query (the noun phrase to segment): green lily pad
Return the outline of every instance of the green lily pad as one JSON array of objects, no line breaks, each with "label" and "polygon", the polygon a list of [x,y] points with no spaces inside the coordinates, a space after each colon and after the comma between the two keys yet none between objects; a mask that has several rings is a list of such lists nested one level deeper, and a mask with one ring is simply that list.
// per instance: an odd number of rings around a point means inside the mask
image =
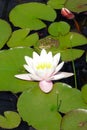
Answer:
[{"label": "green lily pad", "polygon": [[35,46],[33,45],[38,41],[39,37],[37,33],[32,34],[28,36],[28,35],[30,31],[30,29],[26,28],[24,29],[20,29],[13,32],[11,37],[7,43],[8,46],[11,47],[25,46],[29,46],[27,47],[31,46]]},{"label": "green lily pad", "polygon": [[37,82],[25,81],[15,78],[14,75],[25,73],[27,73],[24,68],[23,66],[25,63],[24,56],[26,56],[27,55],[31,57],[32,55],[33,50],[29,48],[25,48],[21,47],[22,48],[16,48],[3,51],[0,52],[0,75],[1,73],[0,80],[0,91],[11,91],[16,93],[17,92],[21,92],[27,89],[32,89],[30,88],[38,86]]},{"label": "green lily pad", "polygon": [[34,87],[31,91],[27,91],[23,92],[21,96],[19,97],[18,104],[17,103],[18,110],[20,114],[24,121],[25,121],[30,125],[31,125],[38,130],[58,130],[60,129],[61,115],[58,113],[57,108],[57,89],[59,88],[55,89],[55,88],[48,94],[43,93],[40,89],[39,87]]},{"label": "green lily pad", "polygon": [[51,49],[52,47],[57,48],[59,47],[59,43],[58,39],[55,38],[49,35],[50,36],[46,36],[46,37],[39,40],[37,46],[41,49],[45,48],[46,49]]},{"label": "green lily pad", "polygon": [[82,87],[81,92],[82,92],[82,96],[85,102],[87,103],[87,84],[86,84]]},{"label": "green lily pad", "polygon": [[73,88],[67,87],[69,85],[59,83],[55,83],[57,84],[54,84],[54,88],[57,88],[58,90],[58,100],[60,104],[59,111],[63,113],[66,113],[74,109],[80,109],[78,108],[87,109],[87,104],[85,103],[84,102],[82,98],[81,92],[77,89]]},{"label": "green lily pad", "polygon": [[62,9],[60,8],[64,7],[64,5],[66,1],[67,0],[48,0],[47,4],[54,8],[55,9]]},{"label": "green lily pad", "polygon": [[55,22],[50,25],[48,29],[49,34],[51,34],[53,36],[65,35],[66,34],[70,31],[70,27],[68,23],[61,21],[59,22]]},{"label": "green lily pad", "polygon": [[39,40],[38,45],[37,45],[40,49],[44,48],[48,51],[52,51],[52,52],[54,55],[59,52],[60,54],[61,52],[61,57],[63,61],[71,61],[81,57],[83,55],[84,51],[85,50],[76,49],[72,49],[74,48],[70,49],[66,48],[68,47],[64,48],[60,46],[63,46],[59,44],[62,44],[62,42],[60,43],[58,39],[58,38],[50,36],[48,36],[44,38]]},{"label": "green lily pad", "polygon": [[50,50],[49,48],[50,52],[51,50],[54,55],[59,52],[61,55],[61,57],[62,61],[66,61],[64,62],[75,60],[79,58],[83,55],[84,51],[85,50],[75,49],[59,49],[52,47]]},{"label": "green lily pad", "polygon": [[54,84],[53,90],[50,93],[46,94],[41,91],[39,87],[35,87],[32,89],[28,91],[24,91],[20,97],[19,98],[17,106],[19,112],[24,121],[25,121],[30,125],[31,125],[35,128],[39,130],[58,130],[60,129],[60,125],[61,117],[59,113],[60,112],[65,113],[70,111],[74,109],[82,108],[87,109],[87,104],[84,103],[82,98],[81,96],[81,92],[79,90],[72,88],[68,85],[63,83],[58,83]]},{"label": "green lily pad", "polygon": [[75,49],[68,49],[64,50],[60,50],[61,55],[61,59],[64,61],[70,61],[75,60],[79,58],[83,55],[84,51],[85,50]]},{"label": "green lily pad", "polygon": [[67,0],[65,3],[65,8],[67,8],[72,11],[75,12],[79,13],[82,12],[87,11],[87,0]]},{"label": "green lily pad", "polygon": [[56,12],[49,6],[41,3],[35,2],[29,2],[31,3],[27,3],[19,5],[18,5],[13,9],[12,10],[9,15],[10,21],[16,26],[23,28],[30,28],[32,30],[36,30],[41,29],[47,26],[46,25],[46,24],[40,20],[53,21],[54,21],[56,17]]},{"label": "green lily pad", "polygon": [[0,127],[7,129],[10,129],[18,127],[21,121],[21,119],[18,113],[11,111],[5,111],[4,114],[4,116],[0,115]]},{"label": "green lily pad", "polygon": [[11,28],[9,24],[5,21],[1,19],[0,20],[0,49],[3,47],[10,36],[11,34]]},{"label": "green lily pad", "polygon": [[63,49],[67,48],[70,48],[78,46],[87,44],[87,38],[80,34],[75,32],[69,32],[68,34],[61,36],[61,34],[58,38],[60,44],[59,48],[65,48]]},{"label": "green lily pad", "polygon": [[87,110],[81,109],[77,109],[72,111],[71,111],[66,114],[63,118],[61,124],[61,130],[87,130]]}]

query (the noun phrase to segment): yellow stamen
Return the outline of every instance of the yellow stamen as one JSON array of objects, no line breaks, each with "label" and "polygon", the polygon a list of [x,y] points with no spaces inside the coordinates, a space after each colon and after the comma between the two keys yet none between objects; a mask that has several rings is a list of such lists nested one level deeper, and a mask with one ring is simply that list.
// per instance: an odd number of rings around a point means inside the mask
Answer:
[{"label": "yellow stamen", "polygon": [[36,68],[39,69],[50,69],[52,67],[51,63],[39,63]]}]

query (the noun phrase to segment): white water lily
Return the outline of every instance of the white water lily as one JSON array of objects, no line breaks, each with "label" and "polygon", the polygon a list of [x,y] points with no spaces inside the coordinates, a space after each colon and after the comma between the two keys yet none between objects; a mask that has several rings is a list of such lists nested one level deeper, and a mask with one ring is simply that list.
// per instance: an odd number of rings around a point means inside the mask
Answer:
[{"label": "white water lily", "polygon": [[73,73],[61,72],[59,72],[62,67],[63,67],[64,63],[64,62],[59,63],[60,57],[60,53],[58,53],[54,56],[52,56],[52,52],[48,52],[48,54],[45,49],[42,49],[41,54],[39,55],[35,52],[33,52],[33,58],[29,57],[30,56],[25,56],[25,60],[27,64],[24,65],[24,68],[30,73],[24,74],[15,75],[15,77],[23,80],[35,81],[39,81],[39,86],[42,91],[46,93],[50,92],[51,91],[53,87],[53,82],[51,81],[59,80],[63,78],[65,78],[69,77],[73,75]]}]

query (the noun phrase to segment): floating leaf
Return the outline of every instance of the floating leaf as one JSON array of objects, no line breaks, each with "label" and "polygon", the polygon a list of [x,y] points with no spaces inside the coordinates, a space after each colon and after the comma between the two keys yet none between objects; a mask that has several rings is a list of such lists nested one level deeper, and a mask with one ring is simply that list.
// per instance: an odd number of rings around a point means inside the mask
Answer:
[{"label": "floating leaf", "polygon": [[0,127],[7,129],[10,129],[18,127],[21,121],[21,119],[18,113],[10,111],[5,111],[4,114],[4,116],[0,115]]},{"label": "floating leaf", "polygon": [[[61,57],[63,61],[71,61],[81,57],[83,55],[84,51],[84,50],[77,49],[73,49],[72,47],[72,49],[68,49],[67,46],[71,46],[69,45],[68,45],[65,47],[62,47],[62,45],[59,44],[62,44],[62,42],[60,43],[58,39],[58,38],[50,36],[48,36],[42,39],[40,39],[38,43],[40,43],[36,46],[39,46],[40,49],[44,48],[48,50],[48,51],[52,51],[52,52],[54,55],[59,52],[60,54],[61,52]],[[63,45],[64,46],[66,45]]]},{"label": "floating leaf", "polygon": [[63,35],[67,34],[70,30],[70,27],[68,23],[62,21],[60,22],[55,22],[50,25],[48,29],[48,31],[51,35],[56,36]]},{"label": "floating leaf", "polygon": [[59,48],[70,48],[82,45],[87,44],[87,38],[80,34],[75,32],[69,32],[69,33],[63,36],[60,35],[58,38],[60,44]]},{"label": "floating leaf", "polygon": [[72,111],[71,111],[66,114],[63,118],[61,124],[61,130],[87,130],[87,110],[81,109],[77,109]]},{"label": "floating leaf", "polygon": [[82,98],[81,92],[77,89],[68,87],[68,85],[59,83],[57,83],[54,85],[55,86],[53,87],[58,89],[58,101],[60,105],[59,110],[60,112],[65,113],[71,111],[71,110],[80,108],[87,109],[87,104],[85,104]]},{"label": "floating leaf", "polygon": [[54,38],[53,37],[49,35],[50,36],[46,36],[46,37],[39,40],[37,46],[39,46],[39,48],[43,49],[43,48],[47,49],[51,49],[52,47],[57,48],[59,47],[59,44],[58,39]]},{"label": "floating leaf", "polygon": [[65,8],[67,8],[72,11],[75,12],[79,13],[85,11],[87,11],[87,0],[67,0],[65,3]]},{"label": "floating leaf", "polygon": [[60,50],[62,60],[65,61],[71,61],[79,58],[83,55],[84,51],[85,50],[75,49],[68,49],[64,50]]},{"label": "floating leaf", "polygon": [[87,84],[86,84],[82,87],[81,92],[82,92],[82,96],[85,102],[87,103]]},{"label": "floating leaf", "polygon": [[28,48],[13,48],[15,49],[11,49],[3,51],[0,52],[0,75],[1,73],[0,80],[0,91],[11,91],[17,93],[15,92],[20,92],[26,90],[26,89],[30,89],[35,86],[35,87],[38,86],[36,82],[25,81],[15,78],[14,75],[18,74],[27,73],[24,68],[23,66],[25,63],[24,56],[26,55],[31,56],[33,51],[32,49]]},{"label": "floating leaf", "polygon": [[39,87],[34,87],[31,91],[27,91],[23,92],[18,101],[17,108],[18,106],[18,110],[20,114],[24,121],[25,121],[30,125],[31,125],[38,130],[58,130],[60,129],[61,115],[58,113],[57,108],[58,107],[57,104],[57,95],[58,87],[56,88],[54,87],[53,91],[48,94],[43,93],[40,89]]},{"label": "floating leaf", "polygon": [[9,24],[5,21],[1,19],[0,20],[0,50],[2,48],[10,36],[11,34],[11,28]]},{"label": "floating leaf", "polygon": [[33,126],[35,128],[39,130],[58,130],[60,129],[60,125],[61,117],[58,111],[65,113],[70,111],[74,109],[81,108],[87,109],[87,105],[83,102],[83,100],[81,96],[81,92],[79,90],[71,88],[72,87],[68,85],[63,83],[58,83],[54,84],[53,90],[50,93],[46,94],[41,91],[39,87],[35,87],[32,89],[28,91],[23,92],[21,96],[19,97],[18,104],[17,103],[18,110],[20,114],[24,121],[28,122],[28,124]]},{"label": "floating leaf", "polygon": [[55,9],[62,9],[60,8],[64,7],[64,5],[66,1],[67,0],[48,0],[48,3],[47,4],[51,6]]},{"label": "floating leaf", "polygon": [[40,20],[53,21],[54,21],[56,17],[56,13],[50,6],[40,3],[34,2],[30,2],[32,3],[27,3],[19,5],[18,5],[13,9],[12,10],[10,13],[9,18],[10,16],[10,21],[16,26],[23,28],[30,28],[32,30],[36,30],[41,29],[47,26],[46,25],[46,24]]},{"label": "floating leaf", "polygon": [[38,41],[39,37],[37,33],[32,34],[28,36],[28,35],[30,31],[30,29],[26,28],[24,29],[20,29],[13,32],[11,37],[7,44],[9,47],[13,47],[24,46],[29,46],[27,47],[32,46]]}]

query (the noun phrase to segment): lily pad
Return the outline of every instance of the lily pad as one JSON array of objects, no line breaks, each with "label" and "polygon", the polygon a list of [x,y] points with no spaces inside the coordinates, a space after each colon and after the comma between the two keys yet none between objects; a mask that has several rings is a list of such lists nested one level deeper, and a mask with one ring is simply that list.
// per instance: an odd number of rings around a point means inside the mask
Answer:
[{"label": "lily pad", "polygon": [[66,1],[67,0],[48,0],[47,4],[51,6],[55,9],[62,9],[60,8],[64,7],[64,5]]},{"label": "lily pad", "polygon": [[[42,39],[40,39],[38,43],[40,43],[36,46],[39,46],[40,49],[44,48],[48,50],[46,51],[52,51],[52,52],[54,55],[59,52],[60,54],[61,52],[61,57],[63,61],[71,61],[81,57],[83,55],[84,51],[85,50],[75,49],[74,49],[70,47],[70,48],[69,50],[67,46],[72,46],[70,45],[65,46],[63,42],[63,45],[60,44],[62,44],[62,40],[61,43],[59,42],[58,38],[50,36],[48,36],[46,37]],[[73,43],[74,45],[74,42]],[[66,47],[63,47],[64,46]]]},{"label": "lily pad", "polygon": [[83,45],[87,44],[87,38],[80,34],[75,32],[69,32],[68,34],[61,36],[61,34],[58,38],[60,44],[59,48],[70,48]]},{"label": "lily pad", "polygon": [[36,82],[26,81],[21,80],[14,77],[14,75],[18,74],[27,73],[24,68],[23,66],[25,63],[24,56],[29,55],[27,56],[32,56],[32,54],[33,50],[30,48],[26,48],[20,47],[22,48],[16,48],[3,51],[0,52],[0,75],[1,73],[0,80],[0,91],[11,91],[16,93],[17,92],[21,92],[27,89],[32,89],[30,88],[35,87],[37,86],[38,88],[38,84]]},{"label": "lily pad", "polygon": [[87,130],[87,110],[81,109],[77,109],[72,111],[71,111],[66,114],[63,118],[61,124],[61,130]]},{"label": "lily pad", "polygon": [[5,111],[4,114],[4,116],[0,115],[0,127],[7,129],[10,129],[18,127],[21,121],[21,119],[18,113],[11,111]]},{"label": "lily pad", "polygon": [[84,51],[85,50],[75,49],[66,49],[64,50],[60,50],[62,60],[65,61],[70,61],[75,60],[79,58],[83,55]]},{"label": "lily pad", "polygon": [[19,98],[17,106],[19,112],[24,121],[25,121],[30,125],[31,125],[38,130],[58,130],[60,129],[60,125],[61,117],[59,113],[60,112],[65,113],[70,111],[74,109],[82,108],[87,109],[87,104],[84,103],[82,98],[81,96],[81,92],[79,90],[72,88],[68,85],[63,83],[58,83],[54,84],[53,90],[50,93],[46,94],[41,91],[39,87],[34,87],[33,89],[26,91],[25,90]]},{"label": "lily pad", "polygon": [[57,108],[57,96],[56,91],[52,91],[51,93],[47,94],[43,93],[40,89],[39,87],[34,87],[32,90],[23,92],[21,96],[19,97],[18,104],[17,103],[18,110],[20,114],[24,121],[25,121],[30,125],[31,125],[38,130],[58,130],[60,129],[61,115],[58,113]]},{"label": "lily pad", "polygon": [[70,31],[70,27],[68,23],[61,21],[59,22],[55,22],[50,25],[48,29],[49,34],[51,34],[53,36],[65,35],[66,34]]},{"label": "lily pad", "polygon": [[41,3],[35,2],[29,2],[31,3],[27,3],[19,5],[18,5],[14,8],[12,10],[9,15],[10,21],[16,26],[23,28],[30,28],[32,30],[38,30],[43,28],[46,27],[46,24],[40,20],[53,21],[54,21],[56,17],[56,12],[49,6]]},{"label": "lily pad", "polygon": [[28,36],[28,35],[30,31],[30,29],[26,28],[24,29],[20,29],[13,32],[11,37],[7,43],[8,46],[11,47],[25,46],[29,46],[27,47],[31,46],[35,46],[33,45],[38,41],[39,37],[37,33],[31,34]]},{"label": "lily pad", "polygon": [[80,91],[77,89],[68,87],[68,85],[59,83],[57,83],[54,85],[54,89],[55,88],[59,89],[57,90],[58,92],[58,100],[60,104],[59,111],[63,113],[66,113],[74,109],[80,109],[78,108],[87,109],[87,104],[85,103],[84,102],[82,98],[81,91]]},{"label": "lily pad", "polygon": [[49,48],[50,52],[51,50],[54,55],[59,52],[61,55],[61,57],[62,61],[66,61],[64,62],[75,60],[79,58],[83,55],[84,51],[85,50],[75,49],[59,49],[52,47],[50,50]]},{"label": "lily pad", "polygon": [[82,12],[87,11],[87,0],[67,0],[65,3],[65,8],[67,8],[72,11],[75,12],[79,13]]},{"label": "lily pad", "polygon": [[87,103],[87,84],[86,84],[82,87],[81,92],[82,92],[82,96],[85,102]]},{"label": "lily pad", "polygon": [[3,47],[9,38],[11,34],[11,28],[9,24],[5,21],[1,19],[0,20],[0,49]]}]

